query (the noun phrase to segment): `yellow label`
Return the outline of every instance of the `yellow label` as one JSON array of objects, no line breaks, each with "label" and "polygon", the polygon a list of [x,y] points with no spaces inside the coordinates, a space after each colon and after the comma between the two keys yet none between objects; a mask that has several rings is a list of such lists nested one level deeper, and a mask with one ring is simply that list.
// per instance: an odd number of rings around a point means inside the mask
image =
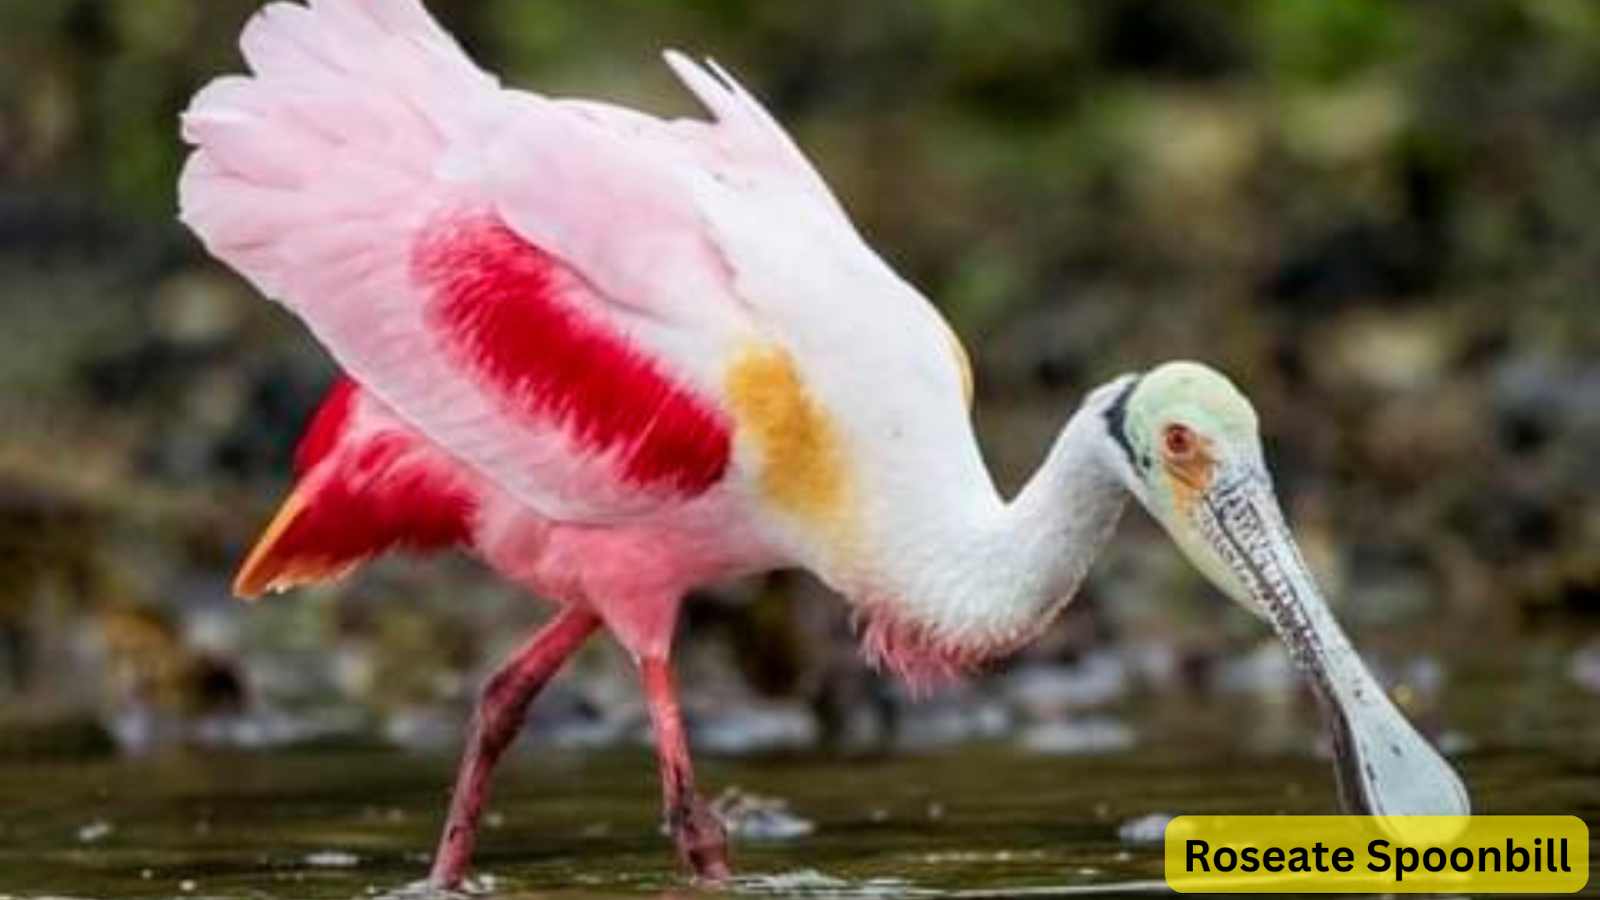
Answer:
[{"label": "yellow label", "polygon": [[1178,892],[1279,893],[1309,892],[1368,893],[1566,893],[1581,890],[1588,881],[1589,837],[1585,821],[1569,816],[1417,816],[1395,817],[1339,816],[1181,816],[1170,822],[1165,835],[1166,879]]}]

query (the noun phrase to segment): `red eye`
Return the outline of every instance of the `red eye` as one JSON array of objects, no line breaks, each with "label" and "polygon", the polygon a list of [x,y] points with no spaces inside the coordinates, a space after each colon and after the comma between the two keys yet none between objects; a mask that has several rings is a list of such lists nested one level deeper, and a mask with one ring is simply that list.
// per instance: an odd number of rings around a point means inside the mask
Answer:
[{"label": "red eye", "polygon": [[1179,424],[1173,424],[1166,427],[1163,434],[1165,453],[1171,459],[1177,461],[1183,461],[1188,459],[1195,453],[1198,441],[1193,431],[1186,426]]}]

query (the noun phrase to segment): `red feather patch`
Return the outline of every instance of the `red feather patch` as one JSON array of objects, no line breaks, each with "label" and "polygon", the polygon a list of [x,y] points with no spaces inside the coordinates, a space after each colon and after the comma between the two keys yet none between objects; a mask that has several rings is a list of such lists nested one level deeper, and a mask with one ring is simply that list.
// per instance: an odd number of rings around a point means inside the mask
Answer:
[{"label": "red feather patch", "polygon": [[731,453],[731,429],[721,412],[669,378],[655,362],[576,306],[563,286],[573,278],[554,258],[518,237],[494,216],[481,214],[445,217],[426,231],[414,253],[414,276],[435,293],[431,314],[464,365],[473,366],[516,414],[558,423],[588,451],[617,454],[623,477],[632,484],[694,494],[713,486],[725,473]]},{"label": "red feather patch", "polygon": [[331,452],[338,442],[352,413],[359,388],[354,380],[346,376],[340,376],[334,383],[315,414],[296,448],[294,463],[294,470],[297,477],[302,477]]},{"label": "red feather patch", "polygon": [[296,454],[302,477],[244,563],[235,581],[235,593],[246,597],[337,577],[360,563],[390,551],[427,552],[469,542],[476,503],[449,459],[411,432],[387,428],[352,436],[348,425],[361,393],[353,381],[344,379],[337,383],[312,423]]}]

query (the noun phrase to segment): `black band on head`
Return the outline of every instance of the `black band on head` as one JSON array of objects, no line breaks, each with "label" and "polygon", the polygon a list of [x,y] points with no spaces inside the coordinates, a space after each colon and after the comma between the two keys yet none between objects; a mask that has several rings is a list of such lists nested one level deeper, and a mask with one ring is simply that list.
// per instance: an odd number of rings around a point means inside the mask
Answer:
[{"label": "black band on head", "polygon": [[1146,468],[1141,465],[1133,446],[1126,432],[1126,415],[1127,405],[1133,393],[1141,382],[1143,375],[1138,375],[1129,379],[1128,383],[1107,408],[1104,414],[1108,432],[1113,440],[1121,449],[1127,458],[1130,465],[1136,469]]}]

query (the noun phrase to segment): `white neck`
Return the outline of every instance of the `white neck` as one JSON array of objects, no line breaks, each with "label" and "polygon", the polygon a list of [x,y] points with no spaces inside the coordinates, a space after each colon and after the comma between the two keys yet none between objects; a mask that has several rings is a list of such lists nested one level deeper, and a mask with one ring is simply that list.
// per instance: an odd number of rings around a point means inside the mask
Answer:
[{"label": "white neck", "polygon": [[921,494],[899,505],[909,513],[893,526],[894,550],[877,575],[888,582],[860,599],[868,622],[864,639],[867,652],[916,681],[951,673],[1011,649],[1039,633],[1074,594],[1120,518],[1128,494],[1104,455],[1108,449],[1103,413],[1108,394],[1098,391],[1070,420],[1039,469],[1011,503],[1001,500],[973,448],[974,471],[958,462],[932,486],[925,482],[913,488]]},{"label": "white neck", "polygon": [[[1042,464],[1011,503],[1005,506],[993,539],[997,556],[990,568],[996,575],[1007,575],[1012,590],[1008,601],[1003,595],[990,595],[989,600],[998,609],[1020,620],[1049,618],[1074,595],[1115,529],[1128,499],[1128,492],[1101,454],[1106,450],[1105,424],[1098,409],[1084,406],[1071,418]],[[1037,621],[1039,628],[1049,622]]]}]

